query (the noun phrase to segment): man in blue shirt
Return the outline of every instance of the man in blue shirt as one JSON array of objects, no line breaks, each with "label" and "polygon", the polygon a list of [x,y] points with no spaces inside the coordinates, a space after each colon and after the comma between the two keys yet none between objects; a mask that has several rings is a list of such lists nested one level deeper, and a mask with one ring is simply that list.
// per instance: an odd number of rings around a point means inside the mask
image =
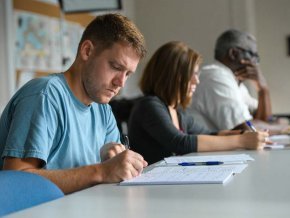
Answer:
[{"label": "man in blue shirt", "polygon": [[124,85],[128,77],[136,70],[139,60],[144,57],[145,53],[144,39],[142,35],[132,22],[122,15],[114,14],[107,14],[96,18],[87,26],[80,41],[76,58],[73,64],[66,72],[32,80],[22,87],[12,98],[6,107],[1,117],[0,124],[0,168],[7,170],[22,170],[38,174],[48,178],[60,187],[64,193],[69,193],[101,183],[117,182],[135,177],[140,174],[147,163],[141,155],[126,149],[120,142],[120,137],[116,122],[110,107],[107,103],[115,96]]}]

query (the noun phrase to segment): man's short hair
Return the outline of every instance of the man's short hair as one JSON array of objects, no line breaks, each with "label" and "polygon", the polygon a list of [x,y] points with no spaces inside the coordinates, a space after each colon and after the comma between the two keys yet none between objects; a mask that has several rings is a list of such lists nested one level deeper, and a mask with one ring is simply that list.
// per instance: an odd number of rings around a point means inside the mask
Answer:
[{"label": "man's short hair", "polygon": [[119,42],[123,42],[127,43],[135,49],[136,53],[140,58],[144,57],[146,53],[144,37],[139,30],[134,24],[134,23],[124,16],[120,14],[107,14],[101,15],[96,17],[86,28],[83,33],[82,37],[79,43],[79,49],[81,44],[86,40],[90,40],[97,48],[99,52],[109,48],[115,43]]},{"label": "man's short hair", "polygon": [[232,48],[237,47],[246,48],[248,47],[250,43],[256,43],[255,37],[248,33],[233,29],[231,29],[222,33],[218,38],[216,42],[215,49],[215,58],[216,60],[220,60],[224,58],[227,54],[229,49]]}]

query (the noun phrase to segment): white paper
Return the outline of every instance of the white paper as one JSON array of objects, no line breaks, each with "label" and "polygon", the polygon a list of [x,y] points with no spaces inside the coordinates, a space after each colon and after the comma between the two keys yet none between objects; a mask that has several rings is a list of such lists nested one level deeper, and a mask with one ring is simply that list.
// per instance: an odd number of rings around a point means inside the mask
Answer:
[{"label": "white paper", "polygon": [[120,185],[145,185],[176,184],[193,184],[210,183],[208,184],[215,183],[224,183],[232,177],[233,173],[234,166],[226,165],[228,166],[182,166],[160,167],[156,167],[149,171],[144,173],[137,177],[132,179],[121,182]]},{"label": "white paper", "polygon": [[281,144],[276,144],[268,145],[268,144],[264,146],[264,149],[284,149],[285,147],[285,145]]},{"label": "white paper", "polygon": [[288,135],[273,135],[269,137],[270,141],[274,142],[281,145],[285,145],[290,144],[290,136]]},{"label": "white paper", "polygon": [[230,163],[234,164],[239,163],[244,163],[248,161],[253,161],[254,159],[248,155],[246,154],[239,154],[235,155],[220,155],[200,156],[174,156],[166,158],[164,158],[167,164],[176,164],[184,162],[197,162],[216,161],[220,161],[226,163]]}]

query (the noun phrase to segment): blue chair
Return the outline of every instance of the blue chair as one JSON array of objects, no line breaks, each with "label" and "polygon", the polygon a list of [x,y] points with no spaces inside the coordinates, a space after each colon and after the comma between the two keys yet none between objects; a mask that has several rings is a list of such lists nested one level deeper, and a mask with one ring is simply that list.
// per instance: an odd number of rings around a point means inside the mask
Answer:
[{"label": "blue chair", "polygon": [[63,192],[53,183],[49,180],[43,177],[36,174],[26,172],[18,171],[0,171],[0,217],[7,214],[21,210],[27,208],[62,197],[64,196]]}]

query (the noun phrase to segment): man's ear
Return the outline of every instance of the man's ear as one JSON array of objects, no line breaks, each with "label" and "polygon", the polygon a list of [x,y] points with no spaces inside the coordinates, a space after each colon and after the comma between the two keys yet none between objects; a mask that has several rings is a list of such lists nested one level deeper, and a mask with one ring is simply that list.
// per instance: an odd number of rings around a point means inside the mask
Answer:
[{"label": "man's ear", "polygon": [[240,54],[238,50],[239,49],[234,48],[230,48],[228,51],[228,56],[231,61],[235,61],[238,60],[238,62],[240,58]]},{"label": "man's ear", "polygon": [[94,50],[94,46],[92,42],[90,40],[87,40],[83,41],[80,47],[80,54],[81,58],[85,61],[88,60],[89,56],[91,56],[92,55]]}]

